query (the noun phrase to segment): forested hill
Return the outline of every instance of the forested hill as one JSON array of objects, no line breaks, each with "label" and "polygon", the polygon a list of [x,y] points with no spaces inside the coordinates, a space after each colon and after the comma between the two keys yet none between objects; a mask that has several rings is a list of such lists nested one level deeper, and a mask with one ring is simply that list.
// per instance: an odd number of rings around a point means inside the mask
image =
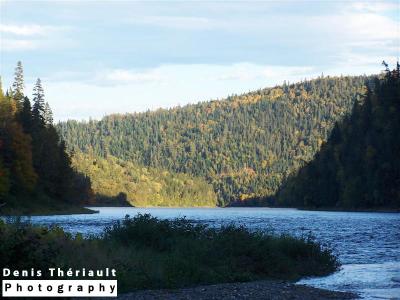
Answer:
[{"label": "forested hill", "polygon": [[400,93],[399,64],[397,69],[391,72],[387,68],[385,77],[379,80],[375,79],[371,84],[364,101],[355,103],[351,115],[336,124],[327,142],[313,160],[288,179],[277,194],[277,198],[280,204],[285,206],[306,207],[371,208],[400,208]]},{"label": "forested hill", "polygon": [[58,125],[58,130],[69,148],[105,157],[109,154],[123,160],[150,167],[180,173],[185,173],[205,178],[213,187],[218,196],[220,205],[226,205],[233,201],[266,196],[275,193],[283,179],[313,157],[327,137],[336,121],[351,111],[354,102],[362,100],[366,92],[365,83],[368,78],[364,76],[354,77],[325,77],[293,84],[286,84],[249,93],[230,97],[224,100],[206,102],[169,109],[122,115],[110,115],[99,121],[80,122],[74,121],[63,122]]}]

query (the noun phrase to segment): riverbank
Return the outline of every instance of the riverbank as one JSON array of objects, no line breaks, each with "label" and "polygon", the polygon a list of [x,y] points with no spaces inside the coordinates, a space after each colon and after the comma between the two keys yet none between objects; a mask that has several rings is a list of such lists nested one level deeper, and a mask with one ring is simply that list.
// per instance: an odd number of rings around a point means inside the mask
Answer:
[{"label": "riverbank", "polygon": [[227,208],[234,207],[262,208],[260,207],[269,208],[279,208],[296,209],[306,211],[324,211],[331,212],[329,211],[338,212],[369,212],[374,213],[372,212],[383,213],[400,213],[400,208],[386,207],[381,207],[359,208],[335,207],[292,207],[275,205],[275,201],[271,199],[266,202],[260,199],[249,199],[251,200],[240,201],[236,201],[225,207]]},{"label": "riverbank", "polygon": [[305,299],[314,300],[343,299],[355,299],[359,297],[355,294],[333,291],[315,288],[303,285],[298,285],[283,281],[262,280],[262,281],[245,282],[237,283],[229,283],[201,286],[190,288],[162,290],[144,290],[120,295],[117,299],[158,300],[185,300],[189,299],[198,300],[240,299],[263,300],[267,299],[274,300],[301,300]]},{"label": "riverbank", "polygon": [[94,214],[99,212],[89,208],[59,203],[43,204],[25,205],[22,207],[17,207],[10,205],[6,203],[6,204],[0,207],[0,216],[43,216],[62,215],[85,214]]},{"label": "riverbank", "polygon": [[318,208],[307,207],[303,208],[297,208],[298,210],[309,211],[313,211],[340,212],[360,212],[379,213],[400,213],[400,208],[362,208],[354,209],[334,208]]}]

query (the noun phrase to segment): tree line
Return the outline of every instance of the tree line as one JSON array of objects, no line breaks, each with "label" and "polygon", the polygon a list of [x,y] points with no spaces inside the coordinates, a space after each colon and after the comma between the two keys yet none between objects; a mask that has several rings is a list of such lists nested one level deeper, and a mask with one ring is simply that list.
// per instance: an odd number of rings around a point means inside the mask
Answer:
[{"label": "tree line", "polygon": [[233,95],[222,100],[206,102],[168,109],[121,115],[109,115],[98,121],[91,120],[87,122],[69,121],[58,124],[57,129],[71,151],[90,153],[103,158],[109,155],[134,164],[175,173],[184,173],[192,176],[204,178],[213,188],[218,197],[218,205],[225,206],[238,201],[246,203],[248,199],[262,199],[275,193],[284,179],[311,160],[328,136],[335,122],[350,112],[354,103],[362,100],[367,91],[365,83],[372,79],[366,76],[351,76],[329,77],[322,76],[313,80],[306,80],[293,84],[289,83],[240,95]]},{"label": "tree line", "polygon": [[48,206],[56,203],[79,204],[91,196],[90,178],[77,172],[72,168],[70,158],[66,151],[66,147],[53,124],[53,118],[51,108],[45,100],[45,96],[41,80],[37,79],[33,89],[33,95],[32,102],[25,94],[24,74],[22,63],[18,62],[15,71],[14,81],[11,87],[4,92],[0,84],[0,197],[2,204],[6,203],[5,208],[15,208],[32,207],[42,204]]}]

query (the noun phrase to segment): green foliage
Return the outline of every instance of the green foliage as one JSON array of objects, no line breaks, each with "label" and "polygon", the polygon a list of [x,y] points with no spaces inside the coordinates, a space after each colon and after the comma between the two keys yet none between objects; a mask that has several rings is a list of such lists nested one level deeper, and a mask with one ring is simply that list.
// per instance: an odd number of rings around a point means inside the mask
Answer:
[{"label": "green foliage", "polygon": [[91,204],[97,205],[102,204],[114,205],[119,204],[129,204],[135,206],[178,206],[182,207],[205,206],[216,206],[216,196],[212,188],[204,179],[191,176],[184,174],[178,174],[167,171],[163,171],[152,168],[142,166],[113,157],[109,155],[105,158],[89,154],[78,152],[72,156],[72,164],[78,171],[88,176],[91,180],[93,190],[96,194],[96,199]]},{"label": "green foliage", "polygon": [[70,159],[66,151],[65,146],[54,127],[49,121],[51,121],[50,108],[44,105],[44,93],[39,78],[35,87],[35,100],[32,108],[29,98],[23,95],[23,72],[22,65],[19,61],[16,70],[15,81],[13,85],[14,90],[6,95],[0,92],[0,201],[6,203],[5,209],[14,211],[23,210],[25,206],[31,208],[40,203],[47,203],[50,198],[60,203],[60,207],[67,203],[72,204],[80,204],[83,197],[90,197],[90,181],[81,180],[82,175],[77,173],[72,169]]},{"label": "green foliage", "polygon": [[21,61],[18,61],[15,69],[13,87],[12,85],[13,91],[13,98],[17,101],[18,105],[19,105],[23,98],[24,94],[24,90],[25,86],[24,81],[23,69]]},{"label": "green foliage", "polygon": [[8,191],[31,191],[33,190],[37,180],[37,176],[32,165],[32,157],[31,138],[29,135],[25,134],[21,125],[16,119],[16,115],[18,111],[17,101],[6,96],[0,95],[0,159],[2,167],[2,181],[6,186],[7,193],[3,192],[0,199],[4,199],[8,195]]},{"label": "green foliage", "polygon": [[392,72],[387,70],[385,76],[370,83],[367,95],[363,101],[354,103],[351,115],[336,124],[327,142],[322,146],[321,150],[312,161],[287,180],[277,194],[278,204],[301,207],[387,208],[400,208],[400,90],[399,67]]},{"label": "green foliage", "polygon": [[40,78],[38,78],[34,86],[33,91],[33,104],[32,115],[35,122],[39,124],[41,123],[45,124],[45,108],[44,91],[41,82]]},{"label": "green foliage", "polygon": [[0,221],[0,268],[10,267],[14,269],[29,269],[33,266],[43,269],[56,266],[62,268],[92,268],[99,269],[107,267],[116,268],[120,293],[135,289],[154,288],[173,288],[201,284],[264,279],[298,279],[305,276],[326,275],[335,271],[339,265],[336,257],[327,249],[308,237],[298,238],[285,235],[280,236],[257,231],[253,232],[242,227],[228,226],[220,228],[210,228],[203,225],[194,225],[185,219],[167,220],[160,220],[149,215],[139,215],[133,218],[127,218],[121,223],[117,223],[105,230],[102,236],[84,238],[80,235],[71,235],[56,227],[50,229],[18,223],[6,224]]},{"label": "green foliage", "polygon": [[232,96],[220,101],[205,102],[167,110],[163,109],[141,113],[108,116],[99,121],[80,122],[72,121],[60,123],[57,127],[69,148],[87,152],[93,150],[96,155],[104,156],[108,154],[133,163],[172,172],[189,174],[206,179],[213,187],[218,196],[219,204],[223,206],[237,200],[273,195],[285,177],[299,168],[312,158],[326,139],[334,123],[350,111],[354,102],[360,100],[366,92],[365,83],[368,78],[364,76],[356,77],[322,77],[318,79],[264,89],[237,96]]}]

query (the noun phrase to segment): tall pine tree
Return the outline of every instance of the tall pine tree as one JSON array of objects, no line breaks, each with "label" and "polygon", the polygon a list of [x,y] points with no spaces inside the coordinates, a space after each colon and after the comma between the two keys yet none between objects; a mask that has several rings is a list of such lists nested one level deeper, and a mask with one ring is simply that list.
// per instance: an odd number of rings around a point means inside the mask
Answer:
[{"label": "tall pine tree", "polygon": [[38,125],[44,125],[45,123],[44,117],[45,113],[45,109],[44,92],[41,82],[40,78],[38,78],[34,86],[33,91],[33,108],[32,112],[33,116],[33,119],[37,126]]},{"label": "tall pine tree", "polygon": [[14,81],[12,86],[13,90],[13,98],[22,105],[23,98],[24,94],[24,86],[25,88],[24,81],[24,76],[23,67],[21,61],[18,61],[15,70],[14,77]]},{"label": "tall pine tree", "polygon": [[53,124],[53,114],[49,104],[46,101],[44,109],[44,121],[46,126],[52,126]]}]

